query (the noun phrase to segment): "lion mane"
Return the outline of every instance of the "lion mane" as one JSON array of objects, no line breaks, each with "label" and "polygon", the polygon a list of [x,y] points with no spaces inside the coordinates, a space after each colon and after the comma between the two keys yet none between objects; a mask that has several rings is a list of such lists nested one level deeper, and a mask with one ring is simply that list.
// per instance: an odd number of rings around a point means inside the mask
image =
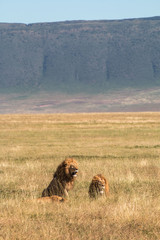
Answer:
[{"label": "lion mane", "polygon": [[61,197],[68,197],[68,191],[72,189],[74,185],[75,180],[77,176],[78,170],[78,164],[75,159],[71,158],[66,158],[57,168],[56,172],[53,174],[53,178],[52,180],[46,189],[44,189],[42,193],[42,197],[49,197],[55,195]]},{"label": "lion mane", "polygon": [[105,177],[101,174],[98,174],[94,176],[89,187],[89,191],[88,191],[90,199],[91,198],[96,198],[100,196],[107,196],[109,192],[109,187],[108,182]]}]

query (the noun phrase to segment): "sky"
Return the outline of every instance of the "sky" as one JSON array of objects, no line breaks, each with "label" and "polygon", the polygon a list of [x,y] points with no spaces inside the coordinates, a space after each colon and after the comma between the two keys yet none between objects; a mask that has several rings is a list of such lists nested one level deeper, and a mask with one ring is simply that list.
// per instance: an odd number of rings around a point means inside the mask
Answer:
[{"label": "sky", "polygon": [[0,0],[0,22],[15,23],[23,23],[30,24],[28,23],[49,22],[54,22],[72,20],[103,20],[118,19],[137,18],[157,16],[160,16],[160,0]]}]

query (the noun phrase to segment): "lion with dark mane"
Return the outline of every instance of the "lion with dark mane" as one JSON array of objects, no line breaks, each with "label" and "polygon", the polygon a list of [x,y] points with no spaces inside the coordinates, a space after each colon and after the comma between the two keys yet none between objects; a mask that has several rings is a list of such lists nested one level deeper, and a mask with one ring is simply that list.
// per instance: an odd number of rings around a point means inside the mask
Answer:
[{"label": "lion with dark mane", "polygon": [[45,197],[50,197],[54,195],[61,197],[68,197],[68,191],[72,189],[74,185],[75,180],[77,176],[78,170],[78,165],[75,159],[71,158],[66,158],[57,168],[56,172],[54,173],[52,181],[50,183],[47,188],[43,190],[42,194],[42,198]]},{"label": "lion with dark mane", "polygon": [[109,192],[109,187],[108,182],[105,177],[101,174],[98,174],[94,176],[89,187],[89,193],[88,191],[90,198],[96,198],[100,196],[107,196]]}]

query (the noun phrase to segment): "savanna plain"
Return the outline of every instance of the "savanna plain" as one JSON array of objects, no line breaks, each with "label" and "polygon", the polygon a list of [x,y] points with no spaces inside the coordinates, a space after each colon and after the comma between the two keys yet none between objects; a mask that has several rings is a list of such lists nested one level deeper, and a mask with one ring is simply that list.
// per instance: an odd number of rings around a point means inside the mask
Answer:
[{"label": "savanna plain", "polygon": [[[160,113],[113,113],[91,114],[64,114],[10,115],[0,115],[0,235],[0,239],[11,240],[39,240],[43,239],[54,240],[60,239],[89,240],[93,239],[110,240],[151,240],[160,239]],[[41,196],[42,190],[48,186],[57,167],[68,156],[75,158],[79,164],[79,173],[74,188],[69,193],[69,201],[62,203],[38,203],[36,199]],[[106,198],[102,197],[96,200],[90,200],[88,196],[88,190],[92,177],[101,172],[108,180],[111,194]]]}]

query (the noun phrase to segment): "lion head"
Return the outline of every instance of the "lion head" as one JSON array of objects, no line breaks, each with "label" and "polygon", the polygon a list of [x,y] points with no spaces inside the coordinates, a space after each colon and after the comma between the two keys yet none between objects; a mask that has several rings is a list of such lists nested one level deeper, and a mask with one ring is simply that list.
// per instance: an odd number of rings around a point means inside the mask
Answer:
[{"label": "lion head", "polygon": [[59,179],[63,181],[70,181],[74,180],[77,176],[78,170],[78,165],[75,159],[71,158],[66,158],[58,167],[56,171],[53,176],[54,178]]},{"label": "lion head", "polygon": [[89,187],[89,196],[93,198],[95,198],[99,196],[103,196],[108,194],[109,190],[108,182],[107,181],[105,177],[101,174],[97,174],[97,175],[93,177],[92,181]]}]

